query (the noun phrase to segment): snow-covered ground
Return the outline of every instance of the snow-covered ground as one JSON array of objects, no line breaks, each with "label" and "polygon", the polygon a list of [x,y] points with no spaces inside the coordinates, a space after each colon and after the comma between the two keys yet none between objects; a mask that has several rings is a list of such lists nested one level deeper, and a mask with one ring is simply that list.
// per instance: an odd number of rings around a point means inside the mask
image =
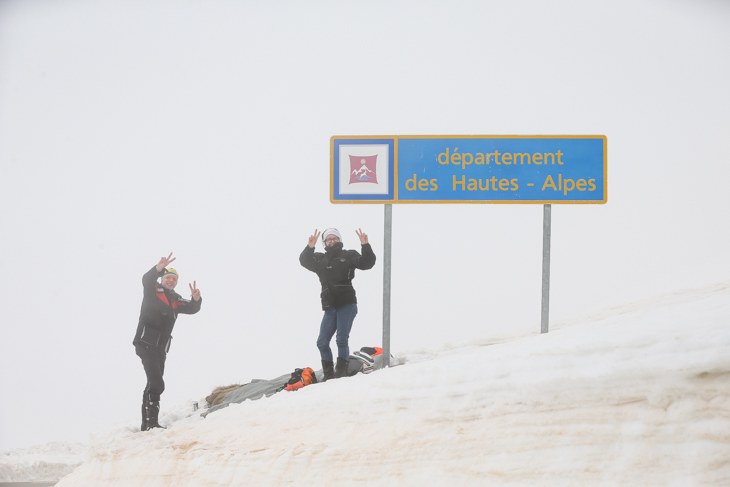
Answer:
[{"label": "snow-covered ground", "polygon": [[[417,351],[397,357],[406,362],[403,366],[234,405],[203,418],[192,412],[192,401],[163,411],[162,423],[169,429],[140,433],[137,417],[92,436],[87,461],[57,486],[177,486],[514,485],[669,486],[730,485],[730,282],[676,293],[555,324],[549,334],[485,339],[440,350]],[[444,336],[459,323],[443,323]]]},{"label": "snow-covered ground", "polygon": [[69,474],[86,460],[88,446],[80,443],[51,442],[47,444],[26,449],[16,449],[0,452],[0,482],[32,482],[55,481]]}]

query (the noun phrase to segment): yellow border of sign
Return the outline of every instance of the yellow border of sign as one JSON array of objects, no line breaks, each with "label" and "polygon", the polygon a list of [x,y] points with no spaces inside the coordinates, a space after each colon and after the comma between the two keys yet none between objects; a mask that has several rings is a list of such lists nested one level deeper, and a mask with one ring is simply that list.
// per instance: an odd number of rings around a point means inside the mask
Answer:
[{"label": "yellow border of sign", "polygon": [[[383,135],[379,136],[332,136],[330,140],[330,202],[334,204],[446,204],[605,204],[607,200],[607,186],[608,182],[607,167],[607,136],[603,135],[395,135]],[[600,201],[570,200],[513,201],[453,200],[419,200],[398,201],[398,142],[400,138],[405,139],[494,139],[534,139],[538,138],[549,139],[603,139],[603,189],[604,199]],[[334,200],[334,143],[335,139],[394,139],[394,200],[376,200],[338,201]]]}]

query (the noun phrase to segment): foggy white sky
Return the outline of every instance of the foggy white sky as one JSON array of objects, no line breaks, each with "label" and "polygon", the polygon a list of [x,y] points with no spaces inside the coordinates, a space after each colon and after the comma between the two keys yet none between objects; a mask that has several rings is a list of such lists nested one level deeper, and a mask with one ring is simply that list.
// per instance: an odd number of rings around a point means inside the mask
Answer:
[{"label": "foggy white sky", "polygon": [[[730,7],[720,2],[659,1],[575,2],[165,2],[19,1],[0,1],[0,271],[1,319],[0,396],[13,412],[0,417],[0,450],[53,441],[87,441],[90,432],[138,414],[145,376],[131,344],[139,314],[142,274],[172,250],[183,296],[194,278],[205,300],[200,314],[179,318],[166,368],[162,406],[207,395],[214,386],[276,376],[299,367],[320,365],[315,342],[321,315],[317,277],[300,267],[297,258],[314,228],[338,227],[346,247],[357,248],[356,228],[367,231],[379,260],[373,270],[358,273],[355,283],[360,311],[351,333],[350,347],[381,345],[383,206],[329,204],[329,138],[334,135],[461,134],[595,134],[608,136],[608,203],[604,205],[553,205],[551,315],[552,321],[659,293],[727,279],[730,272],[727,186],[730,179],[726,142],[729,133]],[[483,336],[539,331],[542,209],[540,205],[402,205],[394,207],[392,345],[395,351],[439,346]],[[63,412],[66,422],[48,417]]]}]

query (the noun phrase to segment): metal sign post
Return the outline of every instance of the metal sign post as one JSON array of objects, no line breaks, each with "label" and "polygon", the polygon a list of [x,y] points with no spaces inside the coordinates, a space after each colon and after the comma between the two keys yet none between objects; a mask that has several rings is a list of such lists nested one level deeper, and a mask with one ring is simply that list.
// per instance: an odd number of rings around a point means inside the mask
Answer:
[{"label": "metal sign post", "polygon": [[384,204],[384,253],[383,286],[383,341],[382,345],[383,351],[383,367],[390,367],[390,324],[391,302],[391,253],[392,231],[392,204]]},{"label": "metal sign post", "polygon": [[551,233],[551,204],[545,204],[543,211],[543,248],[542,271],[542,298],[541,321],[541,333],[547,333],[549,330],[549,298],[550,276],[550,255]]}]

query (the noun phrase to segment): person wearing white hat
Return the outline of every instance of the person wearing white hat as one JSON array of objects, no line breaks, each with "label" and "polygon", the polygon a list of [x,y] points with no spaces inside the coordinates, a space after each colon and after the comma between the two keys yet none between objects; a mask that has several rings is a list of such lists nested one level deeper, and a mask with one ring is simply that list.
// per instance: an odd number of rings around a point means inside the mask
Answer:
[{"label": "person wearing white hat", "polygon": [[[376,258],[366,234],[359,229],[356,233],[361,243],[361,253],[354,250],[344,250],[340,232],[334,228],[330,228],[321,233],[325,253],[313,251],[320,234],[317,230],[309,237],[307,246],[300,255],[300,265],[317,274],[321,284],[321,302],[324,313],[317,342],[317,346],[320,352],[325,380],[347,376],[349,355],[349,335],[357,310],[356,294],[352,284],[356,269],[367,270],[374,266]],[[335,333],[338,351],[336,367],[330,344],[331,340]]]}]

